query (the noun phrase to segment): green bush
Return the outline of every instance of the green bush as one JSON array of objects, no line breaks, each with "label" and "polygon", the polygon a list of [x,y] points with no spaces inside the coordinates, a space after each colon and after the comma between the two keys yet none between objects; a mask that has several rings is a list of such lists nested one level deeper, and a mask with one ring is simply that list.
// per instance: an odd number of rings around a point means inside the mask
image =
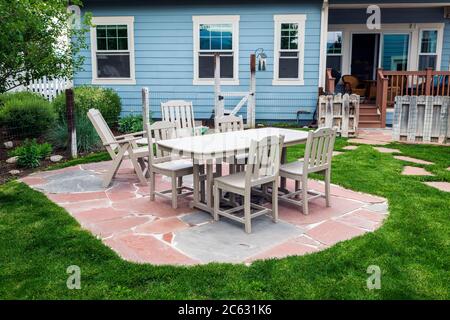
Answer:
[{"label": "green bush", "polygon": [[[78,115],[76,118],[76,122],[77,148],[78,152],[82,153],[94,151],[100,149],[101,145],[101,141],[95,129],[89,119],[84,115]],[[67,149],[68,147],[68,130],[66,121],[61,120],[49,133],[47,138],[55,147]]]},{"label": "green bush", "polygon": [[143,131],[143,122],[142,115],[135,115],[131,114],[126,116],[119,119],[119,126],[118,128],[120,132],[125,133],[131,133],[136,132]]},{"label": "green bush", "polygon": [[51,144],[47,143],[40,144],[36,142],[36,139],[30,140],[26,139],[22,145],[16,148],[8,154],[11,156],[18,156],[17,163],[18,167],[33,168],[39,167],[40,161],[46,157],[50,156],[51,152],[52,152],[52,148]]},{"label": "green bush", "polygon": [[[82,116],[86,116],[87,111],[91,108],[98,109],[110,127],[116,128],[121,110],[121,101],[119,95],[114,90],[107,88],[85,86],[74,88],[75,108],[78,119]],[[62,122],[66,121],[66,100],[65,93],[56,96],[53,102],[53,106],[57,114],[60,121]]]},{"label": "green bush", "polygon": [[18,93],[9,93],[0,95],[0,102],[2,105],[0,108],[0,125],[6,129],[8,134],[13,137],[37,137],[46,132],[55,121],[55,113],[50,103],[40,95],[28,92],[20,92]]}]

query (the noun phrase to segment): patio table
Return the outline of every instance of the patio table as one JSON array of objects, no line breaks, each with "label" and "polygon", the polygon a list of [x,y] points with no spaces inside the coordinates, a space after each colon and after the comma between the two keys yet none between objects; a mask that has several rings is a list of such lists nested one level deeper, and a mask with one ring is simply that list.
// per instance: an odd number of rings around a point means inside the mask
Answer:
[{"label": "patio table", "polygon": [[[192,157],[193,163],[193,179],[194,189],[192,206],[210,213],[213,213],[213,181],[214,177],[213,166],[215,162],[220,162],[225,158],[232,156],[248,153],[251,141],[254,140],[259,140],[267,136],[276,135],[281,135],[285,136],[281,160],[284,164],[286,161],[286,147],[305,143],[307,139],[308,133],[304,131],[280,128],[259,128],[240,131],[217,133],[200,136],[195,136],[158,141],[157,143],[162,150],[169,152],[174,156]],[[200,166],[204,164],[206,168],[206,182],[205,190],[206,198],[203,202],[200,195]],[[280,189],[285,189],[286,183],[285,179],[281,180]]]}]

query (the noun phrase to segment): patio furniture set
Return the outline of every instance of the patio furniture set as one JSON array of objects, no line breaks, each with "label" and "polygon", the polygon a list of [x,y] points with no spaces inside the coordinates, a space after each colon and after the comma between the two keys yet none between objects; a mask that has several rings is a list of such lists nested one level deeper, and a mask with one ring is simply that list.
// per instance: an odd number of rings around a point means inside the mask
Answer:
[{"label": "patio furniture set", "polygon": [[[271,214],[274,222],[278,220],[278,201],[300,206],[304,214],[308,214],[308,201],[321,196],[326,196],[326,206],[330,206],[330,180],[332,155],[336,133],[331,128],[322,128],[312,132],[278,128],[264,128],[244,130],[242,117],[228,115],[215,119],[215,133],[202,135],[202,128],[195,127],[192,103],[178,100],[161,103],[162,120],[151,124],[147,123],[144,131],[115,137],[99,111],[95,109],[89,109],[88,115],[113,161],[109,170],[104,176],[104,188],[109,185],[124,159],[130,159],[141,183],[149,185],[151,202],[158,196],[170,200],[173,208],[177,208],[178,197],[192,196],[191,206],[211,213],[216,221],[222,216],[239,222],[245,225],[245,231],[251,234],[251,219],[264,214]],[[308,192],[308,176],[311,172],[324,174],[325,186],[325,194]],[[291,163],[286,163],[286,147],[306,143],[304,158]],[[171,189],[157,192],[155,183],[157,174],[171,178]],[[286,179],[295,180],[295,190],[286,190]],[[192,185],[185,184],[183,178],[190,175],[194,178]],[[228,175],[223,175],[222,164],[228,164]],[[271,202],[270,208],[264,200]]]}]

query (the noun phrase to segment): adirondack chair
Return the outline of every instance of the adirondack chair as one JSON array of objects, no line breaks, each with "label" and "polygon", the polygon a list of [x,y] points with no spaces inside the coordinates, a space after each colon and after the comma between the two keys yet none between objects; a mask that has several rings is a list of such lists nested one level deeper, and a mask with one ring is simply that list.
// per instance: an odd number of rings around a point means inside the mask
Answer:
[{"label": "adirondack chair", "polygon": [[[251,191],[253,187],[272,184],[272,190],[278,190],[278,182],[281,154],[284,138],[283,136],[270,136],[257,141],[251,141],[247,167],[245,171],[214,179],[214,219],[218,222],[220,214],[221,215],[244,224],[246,233],[251,233],[251,219],[264,214],[271,212],[273,221],[277,223],[278,215],[278,197],[277,192],[272,192],[272,209],[257,204],[251,203]],[[234,193],[243,196],[245,204],[225,210],[220,210],[220,191]],[[243,217],[238,216],[237,212],[244,210]],[[251,212],[252,208],[258,211]]]},{"label": "adirondack chair", "polygon": [[[150,185],[150,200],[154,201],[156,195],[172,201],[172,208],[177,209],[178,197],[190,195],[193,193],[193,188],[183,185],[183,177],[187,175],[193,174],[193,164],[191,159],[176,158],[172,155],[161,150],[156,143],[158,141],[168,139],[176,138],[176,126],[174,123],[166,121],[159,121],[150,125],[148,122],[146,126],[149,139],[148,152],[150,154],[149,163]],[[166,176],[171,177],[171,189],[160,191],[156,191],[155,178],[156,173]]]},{"label": "adirondack chair", "polygon": [[197,136],[202,134],[202,132],[206,127],[201,126],[197,127],[195,125],[195,121],[192,103],[187,101],[181,100],[172,100],[165,102],[161,103],[161,108],[162,120],[165,121],[173,122],[176,126],[177,137],[191,136],[193,135]]},{"label": "adirondack chair", "polygon": [[[331,167],[332,156],[336,134],[336,131],[330,128],[321,128],[313,132],[309,132],[304,154],[304,158],[291,163],[281,165],[280,170],[280,176],[286,178],[295,180],[295,191],[280,196],[279,200],[303,207],[303,214],[308,214],[308,201],[312,200],[316,198],[325,196],[327,206],[330,206],[330,189]],[[311,191],[308,191],[308,173],[322,173],[325,177],[325,194]],[[301,200],[294,199],[301,195]],[[301,182],[301,189],[298,188]]]},{"label": "adirondack chair", "polygon": [[144,131],[128,134],[118,136],[114,136],[100,112],[96,109],[89,109],[87,115],[100,137],[103,144],[113,160],[111,167],[104,177],[103,186],[108,187],[118,170],[121,164],[124,159],[130,159],[134,167],[134,169],[141,183],[147,184],[146,176],[147,172],[147,167],[145,161],[149,154],[147,146],[139,147],[135,142],[143,137]]}]

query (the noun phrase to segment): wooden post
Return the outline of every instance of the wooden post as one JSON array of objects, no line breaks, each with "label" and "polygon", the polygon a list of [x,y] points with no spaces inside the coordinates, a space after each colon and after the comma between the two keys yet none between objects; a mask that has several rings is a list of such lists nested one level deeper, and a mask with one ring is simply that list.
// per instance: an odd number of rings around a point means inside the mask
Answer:
[{"label": "wooden post", "polygon": [[327,68],[326,71],[326,77],[325,90],[327,94],[334,94],[335,92],[335,83],[336,79],[333,77],[332,76],[332,70],[331,68]]},{"label": "wooden post", "polygon": [[256,119],[255,120],[256,108],[256,55],[251,53],[250,58],[250,77],[249,98],[247,104],[247,120],[249,128],[255,128],[256,123],[255,125]]},{"label": "wooden post", "polygon": [[147,87],[143,87],[142,90],[142,109],[143,125],[144,130],[146,125],[148,122],[149,124],[149,90]]},{"label": "wooden post", "polygon": [[381,120],[381,126],[383,129],[386,125],[386,116],[388,88],[388,78],[383,75],[383,69],[379,68],[377,71],[377,90],[376,105],[380,112]]},{"label": "wooden post", "polygon": [[74,98],[74,94],[73,89],[65,89],[66,103],[67,124],[68,130],[68,146],[70,146],[71,156],[73,158],[77,158],[77,143],[76,134],[75,115],[74,106],[75,108]]},{"label": "wooden post", "polygon": [[220,78],[221,73],[220,68],[220,56],[217,52],[214,55],[214,81],[215,103],[215,109],[214,111],[215,117],[220,117],[224,115],[224,109],[223,96],[221,95]]},{"label": "wooden post", "polygon": [[350,112],[350,97],[347,93],[343,96],[342,105],[342,111],[341,136],[346,138],[348,137]]},{"label": "wooden post", "polygon": [[431,94],[431,90],[433,79],[432,72],[433,74],[433,69],[431,68],[427,68],[426,71],[426,81],[425,94],[426,96],[430,96]]}]

